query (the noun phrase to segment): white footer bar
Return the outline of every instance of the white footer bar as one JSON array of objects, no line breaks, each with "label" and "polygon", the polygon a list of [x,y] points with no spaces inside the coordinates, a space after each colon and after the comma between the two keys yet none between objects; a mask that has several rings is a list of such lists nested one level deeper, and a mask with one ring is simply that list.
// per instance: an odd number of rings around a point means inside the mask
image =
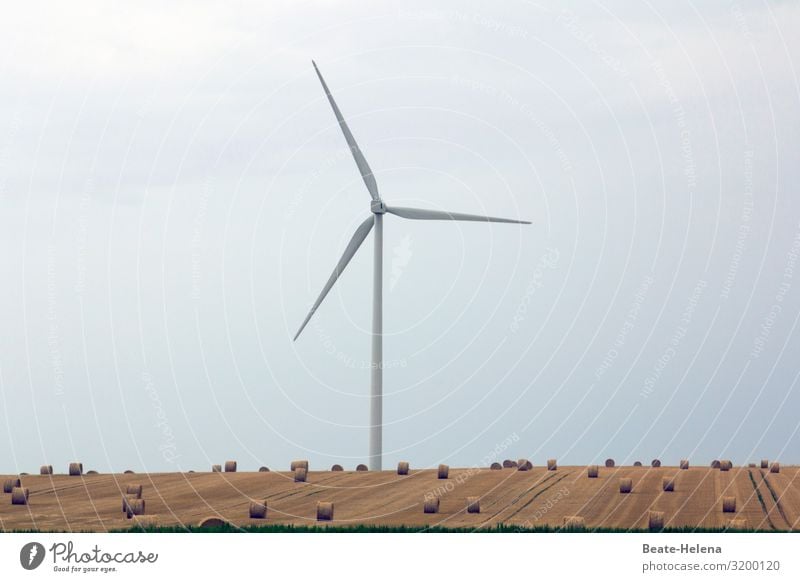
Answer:
[{"label": "white footer bar", "polygon": [[0,534],[0,573],[12,575],[15,580],[52,578],[126,580],[166,579],[185,580],[197,576],[199,581],[217,578],[229,582],[260,574],[267,577],[286,576],[293,580],[358,581],[363,580],[416,578],[445,580],[512,577],[523,580],[551,576],[622,581],[654,579],[697,580],[731,578],[759,580],[798,580],[800,575],[797,566],[800,538],[797,534],[343,534],[195,534]]}]

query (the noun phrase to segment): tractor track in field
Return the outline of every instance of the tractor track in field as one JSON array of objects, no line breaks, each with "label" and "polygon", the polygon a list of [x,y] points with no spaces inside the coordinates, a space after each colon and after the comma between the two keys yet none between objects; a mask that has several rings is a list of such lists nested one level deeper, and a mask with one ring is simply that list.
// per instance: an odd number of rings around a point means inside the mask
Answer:
[{"label": "tractor track in field", "polygon": [[[505,510],[510,506],[515,504],[523,497],[538,487],[546,483],[550,480],[555,477],[555,474],[551,474],[540,479],[527,489],[515,497],[507,506],[490,516],[488,521],[494,518]],[[502,501],[498,499],[487,505],[487,508],[493,507]]]},{"label": "tractor track in field", "polygon": [[788,518],[780,501],[780,497],[772,487],[769,481],[766,473],[762,469],[761,473],[763,482],[769,491],[772,498],[779,513],[789,529],[791,529],[791,523]]},{"label": "tractor track in field", "polygon": [[525,503],[505,519],[512,519],[532,503],[540,496],[552,488],[569,475],[569,473],[565,473],[563,476],[558,478],[554,480],[546,487],[542,489],[535,494]]},{"label": "tractor track in field", "polygon": [[[330,481],[342,480],[343,477],[337,476],[313,482],[305,482],[306,487],[302,487],[296,490],[293,486],[276,492],[266,496],[265,499],[275,501],[279,501],[296,496],[309,496],[319,492],[315,486],[332,482]],[[307,490],[311,488],[311,492]]]},{"label": "tractor track in field", "polygon": [[[533,492],[533,497],[514,511],[508,516],[498,522],[503,523],[508,520],[511,519],[526,507],[542,493],[551,488],[554,484],[567,477],[571,473],[566,473],[560,477],[555,472],[539,480],[520,494],[515,497],[506,505],[501,509],[490,516],[484,523],[489,523],[497,518],[510,509],[511,509],[527,496]],[[499,502],[499,500],[489,506],[490,507]],[[538,491],[536,490],[544,486],[544,488]]]},{"label": "tractor track in field", "polygon": [[767,508],[761,492],[756,481],[753,476],[753,472],[748,470],[748,474],[752,485],[755,492],[760,505],[764,514],[764,518],[767,522],[771,530],[776,530],[776,528],[769,516],[769,512]]},{"label": "tractor track in field", "polygon": [[[47,494],[56,494],[80,488],[86,488],[87,484],[81,478],[80,482],[68,485],[58,486],[59,487],[52,486],[30,492],[30,496],[33,496]],[[109,484],[115,482],[108,480],[102,480],[103,481],[97,480],[104,484],[109,481]],[[23,486],[26,486],[24,482],[23,480]]]}]

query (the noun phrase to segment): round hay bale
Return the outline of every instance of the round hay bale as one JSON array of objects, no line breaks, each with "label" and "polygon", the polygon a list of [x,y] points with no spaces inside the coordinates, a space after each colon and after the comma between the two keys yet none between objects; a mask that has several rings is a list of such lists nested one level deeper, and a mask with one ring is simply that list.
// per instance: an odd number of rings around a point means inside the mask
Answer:
[{"label": "round hay bale", "polygon": [[466,499],[467,513],[478,514],[480,513],[480,498],[477,496],[468,496]]},{"label": "round hay bale", "polygon": [[621,478],[619,481],[619,490],[621,494],[626,494],[631,493],[632,489],[632,478]]},{"label": "round hay bale", "polygon": [[502,462],[503,469],[504,468],[510,468],[514,467],[515,464],[514,461],[507,459]]},{"label": "round hay bale", "polygon": [[368,471],[368,466],[364,464],[358,464],[356,468],[356,471],[360,472],[364,472]]},{"label": "round hay bale", "polygon": [[334,472],[339,472],[343,471],[343,466],[339,464],[334,464],[333,466],[332,464],[331,471]]},{"label": "round hay bale", "polygon": [[142,494],[143,488],[142,484],[130,484],[126,486],[126,494],[130,496],[134,496],[136,498],[141,498]]},{"label": "round hay bale", "polygon": [[408,475],[409,471],[409,462],[405,461],[399,461],[397,467],[397,474],[400,475]]},{"label": "round hay bale", "polygon": [[553,471],[557,470],[557,460],[555,459],[548,459],[547,462],[547,470],[549,471]]},{"label": "round hay bale", "polygon": [[215,516],[211,516],[203,519],[198,523],[198,527],[203,528],[211,528],[224,527],[229,525],[227,521],[219,517]]},{"label": "round hay bale", "polygon": [[440,464],[438,468],[437,475],[438,479],[448,479],[449,471],[449,466],[444,464]]},{"label": "round hay bale", "polygon": [[614,459],[610,458],[609,458],[605,460],[605,467],[610,468],[611,468],[615,467],[615,463]]},{"label": "round hay bale", "polygon": [[517,469],[520,471],[527,471],[532,470],[533,467],[531,462],[527,459],[519,459],[517,463]]},{"label": "round hay bale", "polygon": [[128,496],[125,494],[122,495],[122,499],[121,508],[123,513],[127,513],[128,509]]},{"label": "round hay bale", "polygon": [[665,492],[674,492],[675,484],[674,478],[670,478],[664,477],[662,480],[662,490]]},{"label": "round hay bale", "polygon": [[728,521],[726,529],[731,530],[738,530],[740,531],[747,530],[748,526],[747,525],[747,520],[743,518],[735,518]]},{"label": "round hay bale", "polygon": [[773,462],[770,467],[770,473],[780,473],[780,463],[778,462]]},{"label": "round hay bale", "polygon": [[53,469],[52,465],[42,465],[40,468],[40,475],[52,475],[53,473]]},{"label": "round hay bale", "polygon": [[29,496],[29,489],[20,487],[13,487],[11,495],[11,499],[12,505],[27,505]]},{"label": "round hay bale", "polygon": [[303,467],[297,467],[294,472],[294,482],[307,482],[307,470]]},{"label": "round hay bale", "polygon": [[334,516],[334,502],[318,501],[317,504],[317,521],[329,521],[333,520]]},{"label": "round hay bale", "polygon": [[648,526],[649,530],[654,531],[661,531],[664,527],[665,519],[664,512],[660,511],[649,511]]},{"label": "round hay bale", "polygon": [[290,469],[291,471],[295,471],[296,469],[301,467],[308,471],[309,464],[307,460],[293,460],[290,465]]},{"label": "round hay bale", "polygon": [[725,513],[736,513],[736,498],[731,496],[732,497],[723,497],[722,502],[722,511]]},{"label": "round hay bale", "polygon": [[434,497],[425,500],[424,505],[424,513],[434,514],[439,512],[440,501],[438,497]]},{"label": "round hay bale", "polygon": [[599,467],[596,465],[590,465],[587,469],[587,474],[588,478],[598,478],[599,474]]},{"label": "round hay bale", "polygon": [[518,467],[517,462],[512,460],[511,463],[510,467],[512,468],[516,468]]},{"label": "round hay bale", "polygon": [[679,464],[679,468],[682,470],[688,470],[690,465],[689,466],[689,461],[685,459],[682,459]]},{"label": "round hay bale", "polygon": [[4,493],[11,493],[15,487],[21,487],[21,480],[18,478],[7,479],[4,483],[4,487],[3,489]]},{"label": "round hay bale", "polygon": [[212,464],[212,472],[222,472],[222,466],[218,464],[214,464],[213,466]]},{"label": "round hay bale", "polygon": [[124,471],[124,474],[134,474],[134,471],[129,469]]},{"label": "round hay bale", "polygon": [[11,489],[11,505],[28,505],[28,497],[30,497],[31,491],[26,487],[22,487],[18,486]]},{"label": "round hay bale", "polygon": [[562,529],[571,531],[584,530],[586,526],[585,519],[583,516],[574,516],[564,516]]},{"label": "round hay bale", "polygon": [[74,462],[69,464],[69,476],[79,476],[83,474],[83,467],[82,463]]},{"label": "round hay bale", "polygon": [[710,466],[715,469],[719,469],[721,465],[720,461],[715,459],[715,460],[712,461]]},{"label": "round hay bale", "polygon": [[755,468],[757,467],[756,463],[748,463],[748,468]]},{"label": "round hay bale", "polygon": [[265,519],[267,515],[267,504],[266,500],[262,502],[251,502],[249,506],[249,517],[252,519]]},{"label": "round hay bale", "polygon": [[762,459],[760,462],[760,468],[765,469],[769,468],[769,460],[767,459]]},{"label": "round hay bale", "polygon": [[227,472],[236,472],[237,470],[237,462],[235,461],[226,461],[224,467],[224,471]]},{"label": "round hay bale", "polygon": [[633,464],[634,467],[641,467],[643,466],[641,461],[635,461]]},{"label": "round hay bale", "polygon": [[145,514],[145,499],[129,499],[127,505],[127,509],[126,514],[127,518],[131,518],[135,515],[139,516]]},{"label": "round hay bale", "polygon": [[503,468],[501,464],[497,462],[493,462],[490,467],[491,470],[502,470],[502,468]]},{"label": "round hay bale", "polygon": [[658,459],[653,459],[651,462],[651,467],[658,468],[656,467],[661,467],[661,461]]},{"label": "round hay bale", "polygon": [[270,472],[270,469],[266,466],[261,466],[258,471],[261,472]]},{"label": "round hay bale", "polygon": [[719,470],[725,472],[729,471],[732,467],[732,462],[729,460],[724,460],[720,462]]}]

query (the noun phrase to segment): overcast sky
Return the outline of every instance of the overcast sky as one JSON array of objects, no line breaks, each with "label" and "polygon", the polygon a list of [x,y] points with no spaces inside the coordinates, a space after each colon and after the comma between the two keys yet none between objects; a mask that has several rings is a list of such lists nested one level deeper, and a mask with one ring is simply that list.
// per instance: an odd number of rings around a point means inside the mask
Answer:
[{"label": "overcast sky", "polygon": [[385,464],[465,466],[516,457],[584,464],[614,457],[620,462],[775,458],[798,463],[800,268],[800,83],[798,79],[800,8],[795,2],[573,2],[562,5],[512,2],[346,2],[24,3],[5,8],[0,27],[0,388],[1,472],[34,471],[45,461],[61,472],[72,459],[99,471],[200,469],[235,458],[243,469],[264,465],[285,469],[292,458],[309,458],[313,468],[367,461],[372,252],[370,237],[297,343],[291,340],[357,225],[369,215],[369,198],[310,63],[315,58],[390,203],[531,220],[530,226],[385,220]]}]

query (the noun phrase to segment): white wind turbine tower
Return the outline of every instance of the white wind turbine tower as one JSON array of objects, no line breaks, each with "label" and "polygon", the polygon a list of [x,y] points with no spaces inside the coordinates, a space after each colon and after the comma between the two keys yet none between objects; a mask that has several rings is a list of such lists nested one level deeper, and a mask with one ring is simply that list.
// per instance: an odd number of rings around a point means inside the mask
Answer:
[{"label": "white wind turbine tower", "polygon": [[388,213],[407,219],[424,220],[449,220],[527,224],[531,222],[468,214],[401,207],[387,206],[380,197],[375,177],[353,136],[315,63],[311,61],[313,65],[347,142],[371,198],[370,208],[372,215],[359,225],[319,296],[313,305],[294,338],[296,340],[374,226],[375,230],[374,245],[373,276],[372,347],[370,406],[369,467],[372,470],[382,470],[382,333],[383,223],[383,214]]}]

